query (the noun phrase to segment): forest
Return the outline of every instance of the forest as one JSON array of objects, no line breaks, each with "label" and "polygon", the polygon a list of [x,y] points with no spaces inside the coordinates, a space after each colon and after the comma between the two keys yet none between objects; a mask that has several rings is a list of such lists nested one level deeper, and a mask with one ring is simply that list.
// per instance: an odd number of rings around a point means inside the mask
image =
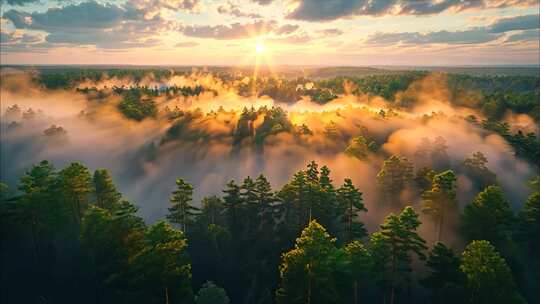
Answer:
[{"label": "forest", "polygon": [[240,71],[205,71],[162,69],[81,69],[5,72],[2,77],[0,220],[1,283],[0,298],[3,303],[327,303],[539,303],[540,269],[540,75],[484,75],[413,70],[403,71],[369,70],[335,77],[330,71],[281,76],[244,74]]}]

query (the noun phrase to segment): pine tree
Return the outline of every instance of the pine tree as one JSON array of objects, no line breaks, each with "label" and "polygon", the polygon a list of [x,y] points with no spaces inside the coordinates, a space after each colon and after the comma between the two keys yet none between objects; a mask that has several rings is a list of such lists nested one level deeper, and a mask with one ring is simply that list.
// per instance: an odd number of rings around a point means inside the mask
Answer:
[{"label": "pine tree", "polygon": [[365,236],[366,234],[365,228],[363,227],[363,223],[353,220],[358,216],[359,212],[368,212],[363,203],[362,193],[353,185],[352,180],[348,178],[344,180],[344,184],[337,190],[340,203],[344,211],[342,221],[346,223],[346,240],[350,242],[355,239],[359,239]]},{"label": "pine tree", "polygon": [[191,287],[191,268],[190,259],[187,250],[188,244],[183,232],[175,229],[167,223],[163,221],[159,221],[147,228],[144,234],[140,250],[129,259],[130,277],[132,288],[141,294],[140,298],[144,299],[148,302],[157,303],[175,303],[191,300],[193,295]]},{"label": "pine tree", "polygon": [[70,206],[65,205],[56,197],[58,190],[57,175],[52,164],[47,161],[43,161],[35,165],[21,177],[18,189],[21,193],[21,195],[10,198],[6,202],[2,212],[8,218],[14,222],[28,227],[31,233],[31,246],[34,260],[37,264],[40,255],[41,247],[41,235],[44,230],[52,230],[68,222],[72,215],[70,211]]},{"label": "pine tree", "polygon": [[485,240],[471,242],[465,249],[463,253],[460,269],[465,274],[468,288],[470,292],[470,303],[477,304],[491,304],[526,303],[519,294],[510,269],[505,261],[491,244]]},{"label": "pine tree", "polygon": [[116,204],[121,200],[121,194],[117,190],[107,169],[97,169],[94,173],[93,180],[96,196],[96,205],[101,208],[112,210]]},{"label": "pine tree", "polygon": [[423,251],[427,248],[423,239],[418,235],[416,231],[420,224],[418,216],[409,205],[398,216],[392,213],[386,217],[378,232],[372,233],[370,246],[375,265],[375,270],[381,277],[381,281],[385,287],[389,285],[390,289],[390,295],[389,304],[395,303],[397,289],[410,284],[410,280],[412,253],[416,254],[421,259],[425,258]]},{"label": "pine tree", "polygon": [[306,175],[308,183],[309,182],[316,183],[318,184],[319,180],[319,172],[318,165],[315,161],[311,161],[307,166]]},{"label": "pine tree", "polygon": [[496,176],[487,166],[488,160],[484,154],[480,152],[475,152],[471,157],[466,159],[463,163],[464,170],[466,174],[470,177],[473,182],[479,189],[483,189],[488,186],[497,184],[497,180]]},{"label": "pine tree", "polygon": [[295,235],[301,231],[302,227],[305,227],[306,223],[309,218],[310,204],[308,200],[309,196],[306,175],[305,171],[302,170],[295,173],[291,181],[284,186],[278,194],[279,197],[282,203],[280,207],[281,208],[285,218],[283,224],[287,225],[289,230]]},{"label": "pine tree", "polygon": [[243,205],[246,212],[247,230],[247,235],[254,236],[258,227],[258,223],[257,218],[260,211],[260,206],[258,200],[256,189],[256,182],[249,176],[244,179],[243,183],[240,188],[241,189],[240,196]]},{"label": "pine tree", "polygon": [[287,252],[282,255],[282,262],[279,268],[281,281],[278,289],[276,292],[276,302],[289,304],[300,303],[304,304],[327,303],[343,303],[342,298],[340,282],[347,272],[347,259],[345,253],[335,246],[335,238],[331,238],[324,228],[313,219],[303,231],[301,235],[296,241],[295,248]]},{"label": "pine tree", "polygon": [[192,222],[192,218],[196,215],[196,211],[199,209],[189,204],[192,201],[193,189],[192,185],[180,178],[176,180],[177,189],[172,192],[172,196],[170,197],[170,201],[172,205],[169,209],[169,213],[166,217],[173,223],[179,224],[182,231],[186,232],[188,224]]},{"label": "pine tree", "polygon": [[206,226],[211,225],[222,224],[222,214],[225,207],[222,199],[214,195],[208,197],[204,197],[201,202],[201,211],[198,217],[200,219],[204,222]]},{"label": "pine tree", "polygon": [[456,303],[462,301],[465,295],[464,290],[465,278],[463,274],[460,270],[460,259],[453,252],[450,248],[446,247],[443,243],[437,242],[430,252],[426,264],[429,269],[429,275],[420,282],[432,292],[432,303]]},{"label": "pine tree", "polygon": [[94,192],[91,175],[87,168],[80,163],[74,162],[59,172],[59,180],[64,198],[71,207],[74,219],[76,223],[80,223],[84,212],[89,202],[89,195]]},{"label": "pine tree", "polygon": [[405,158],[397,155],[392,155],[389,159],[385,160],[381,169],[377,175],[377,182],[384,197],[388,200],[396,201],[398,200],[401,193],[410,182],[413,176],[413,166],[411,162]]},{"label": "pine tree", "polygon": [[349,264],[348,268],[349,268],[352,275],[352,279],[353,299],[352,303],[357,304],[359,300],[359,289],[361,281],[369,279],[372,273],[373,269],[373,260],[371,254],[367,248],[359,241],[355,240],[347,244],[344,249],[346,253]]},{"label": "pine tree", "polygon": [[277,208],[274,204],[278,201],[273,192],[270,184],[264,175],[260,174],[257,178],[255,184],[255,191],[259,208],[259,212],[258,216],[259,222],[259,227],[264,231],[269,231],[273,229],[274,219],[274,210]]},{"label": "pine tree", "polygon": [[511,239],[512,225],[514,218],[509,202],[506,200],[502,191],[498,186],[488,186],[485,190],[479,193],[475,198],[472,203],[466,206],[462,218],[462,229],[464,237],[468,240],[487,240],[500,250],[508,249]]},{"label": "pine tree", "polygon": [[444,221],[448,212],[453,210],[457,207],[456,200],[456,187],[457,178],[452,170],[448,170],[434,176],[431,189],[423,193],[422,198],[422,211],[431,215],[437,223],[437,240],[441,241],[443,237],[443,231],[445,223]]},{"label": "pine tree", "polygon": [[449,167],[450,163],[450,159],[447,153],[448,146],[446,145],[446,141],[443,137],[439,136],[434,139],[431,151],[431,158],[434,169],[435,168],[438,170],[443,170]]},{"label": "pine tree", "polygon": [[242,230],[243,225],[241,221],[243,216],[243,203],[241,197],[240,190],[240,186],[237,185],[233,179],[230,182],[226,184],[226,189],[222,191],[225,193],[224,200],[225,210],[228,226],[234,238],[238,238]]},{"label": "pine tree", "polygon": [[529,196],[523,208],[520,212],[519,217],[519,225],[518,234],[521,240],[522,240],[527,244],[530,251],[533,257],[539,255],[540,253],[540,192],[535,192]]}]

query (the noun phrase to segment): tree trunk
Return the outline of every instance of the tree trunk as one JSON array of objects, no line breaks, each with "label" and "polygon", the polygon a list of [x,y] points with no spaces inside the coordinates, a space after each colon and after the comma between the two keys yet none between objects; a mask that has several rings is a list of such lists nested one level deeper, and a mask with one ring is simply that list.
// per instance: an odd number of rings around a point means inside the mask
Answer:
[{"label": "tree trunk", "polygon": [[353,209],[353,205],[351,201],[350,203],[350,211],[348,222],[349,242],[351,242],[353,238],[352,227]]},{"label": "tree trunk", "polygon": [[168,304],[169,304],[169,296],[168,289],[169,288],[165,287],[165,303]]},{"label": "tree trunk", "polygon": [[96,290],[96,303],[101,303],[101,290],[99,282],[100,282],[98,277],[97,268],[95,260],[95,257],[94,250],[90,250],[90,254],[94,271],[94,282]]},{"label": "tree trunk", "polygon": [[38,234],[36,226],[37,226],[36,222],[33,218],[31,225],[32,244],[35,267],[38,267],[39,244],[38,243]]},{"label": "tree trunk", "polygon": [[354,288],[353,286],[354,291],[352,292],[354,292],[353,297],[353,304],[357,304],[358,302],[358,281],[355,281],[354,284]]},{"label": "tree trunk", "polygon": [[438,233],[438,240],[439,242],[442,241],[443,229],[444,222],[445,208],[445,204],[444,201],[441,207],[441,214],[439,222]]},{"label": "tree trunk", "polygon": [[391,289],[390,300],[390,304],[394,304],[395,296],[395,284],[396,264],[396,254],[395,250],[396,250],[395,248],[392,252],[392,274]]},{"label": "tree trunk", "polygon": [[308,291],[307,295],[306,304],[311,304],[311,300],[312,284],[311,271],[311,267],[309,263],[308,265]]}]

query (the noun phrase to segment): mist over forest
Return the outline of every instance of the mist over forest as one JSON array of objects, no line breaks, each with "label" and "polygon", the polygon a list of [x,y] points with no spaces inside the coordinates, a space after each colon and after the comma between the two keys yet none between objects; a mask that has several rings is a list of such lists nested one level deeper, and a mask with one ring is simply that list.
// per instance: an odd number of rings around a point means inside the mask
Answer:
[{"label": "mist over forest", "polygon": [[[371,278],[367,275],[353,281],[367,290],[359,296],[366,301],[394,303],[437,303],[464,298],[470,293],[458,279],[433,300],[432,285],[419,284],[429,271],[420,262],[438,253],[421,253],[435,245],[444,253],[498,249],[513,271],[516,284],[509,293],[500,294],[501,303],[539,303],[535,287],[540,283],[538,259],[528,270],[526,265],[538,251],[538,217],[532,227],[532,239],[516,237],[515,227],[495,234],[487,245],[481,241],[494,234],[478,232],[482,225],[502,225],[500,220],[466,209],[487,197],[508,206],[500,208],[516,228],[527,204],[538,206],[538,178],[540,162],[540,76],[527,68],[459,69],[299,68],[254,71],[240,68],[110,67],[9,67],[1,68],[0,179],[6,185],[3,196],[10,207],[19,198],[31,199],[28,183],[39,172],[62,177],[75,167],[94,176],[94,188],[81,196],[74,221],[83,241],[97,233],[88,223],[109,208],[101,204],[96,175],[115,183],[113,204],[121,204],[120,197],[133,207],[128,216],[142,220],[134,231],[168,231],[161,220],[168,218],[183,236],[173,236],[186,242],[191,260],[189,276],[185,269],[172,275],[165,295],[186,304],[207,280],[222,286],[233,303],[305,303],[293,290],[307,288],[291,278],[298,273],[276,264],[294,260],[294,250],[300,250],[303,237],[338,238],[325,245],[337,255],[374,248],[384,224],[414,218],[419,222],[406,229],[422,241],[405,251],[407,267],[413,267],[415,276]],[[104,281],[99,300],[142,301],[130,281],[102,270],[95,276]],[[251,210],[248,195],[251,184],[269,188],[273,216]],[[344,303],[359,297],[341,289],[337,279],[310,303]],[[43,223],[40,230],[42,259],[53,256],[60,239]],[[226,207],[237,194],[245,220],[231,219]],[[163,302],[162,286],[155,282],[154,290],[144,294],[148,302]],[[174,214],[175,198],[184,205],[183,219]],[[234,280],[228,278],[244,258],[247,262]],[[94,293],[91,286],[70,288],[70,292]],[[21,238],[10,236],[9,240],[28,238],[30,232],[13,228]],[[486,293],[470,303],[493,303]],[[338,207],[352,199],[356,197],[355,210]],[[64,298],[52,292],[44,297],[58,303]],[[318,275],[340,276],[324,268]],[[478,216],[470,226],[465,227],[468,216]],[[448,202],[448,209],[437,209],[440,201]],[[209,249],[211,237],[220,249]],[[82,275],[81,282],[92,282],[93,278]],[[258,225],[248,219],[263,218]],[[302,184],[309,185],[304,198]],[[203,288],[220,289],[212,283]],[[83,263],[96,263],[95,256]]]},{"label": "mist over forest", "polygon": [[[265,173],[274,186],[281,186],[297,171],[313,160],[332,168],[332,178],[338,182],[349,176],[363,190],[368,204],[376,204],[378,196],[372,185],[383,161],[394,154],[406,157],[419,169],[425,166],[434,166],[461,169],[463,161],[477,152],[483,153],[487,160],[486,166],[498,176],[500,184],[511,196],[514,205],[519,208],[526,197],[525,182],[534,175],[534,155],[519,157],[502,135],[485,127],[486,115],[494,115],[508,125],[510,133],[538,134],[538,126],[533,115],[538,115],[538,105],[524,105],[532,111],[497,108],[490,110],[491,101],[482,100],[482,89],[491,94],[510,85],[503,78],[492,77],[476,78],[471,76],[421,72],[406,72],[390,75],[324,79],[315,82],[307,78],[289,80],[264,77],[256,80],[247,75],[215,75],[209,72],[140,71],[134,75],[95,70],[83,71],[63,84],[54,75],[10,74],[2,82],[2,176],[13,185],[30,166],[44,159],[50,160],[59,168],[76,159],[92,169],[108,168],[124,194],[140,207],[142,216],[150,222],[160,218],[167,212],[169,192],[176,178],[182,177],[194,185],[196,199],[221,192],[219,188],[231,179],[240,179]],[[505,76],[525,94],[537,97],[538,78]],[[475,193],[472,177],[461,171],[458,176],[460,198],[466,203]],[[443,166],[425,156],[437,150],[446,158]],[[392,84],[386,90],[371,92],[386,81]],[[405,193],[404,202],[413,198]],[[464,87],[459,87],[461,81],[467,83]]]}]

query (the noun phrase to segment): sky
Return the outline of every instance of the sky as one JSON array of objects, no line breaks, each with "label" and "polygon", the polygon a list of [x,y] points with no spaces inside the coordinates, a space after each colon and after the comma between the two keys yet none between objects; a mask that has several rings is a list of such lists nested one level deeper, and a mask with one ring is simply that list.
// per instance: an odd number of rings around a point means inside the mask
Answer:
[{"label": "sky", "polygon": [[160,65],[254,65],[260,62],[271,65],[371,66],[378,65],[436,66],[467,65],[540,65],[540,0],[133,0],[113,1],[91,0],[0,0],[1,5],[0,64],[115,64]]}]

